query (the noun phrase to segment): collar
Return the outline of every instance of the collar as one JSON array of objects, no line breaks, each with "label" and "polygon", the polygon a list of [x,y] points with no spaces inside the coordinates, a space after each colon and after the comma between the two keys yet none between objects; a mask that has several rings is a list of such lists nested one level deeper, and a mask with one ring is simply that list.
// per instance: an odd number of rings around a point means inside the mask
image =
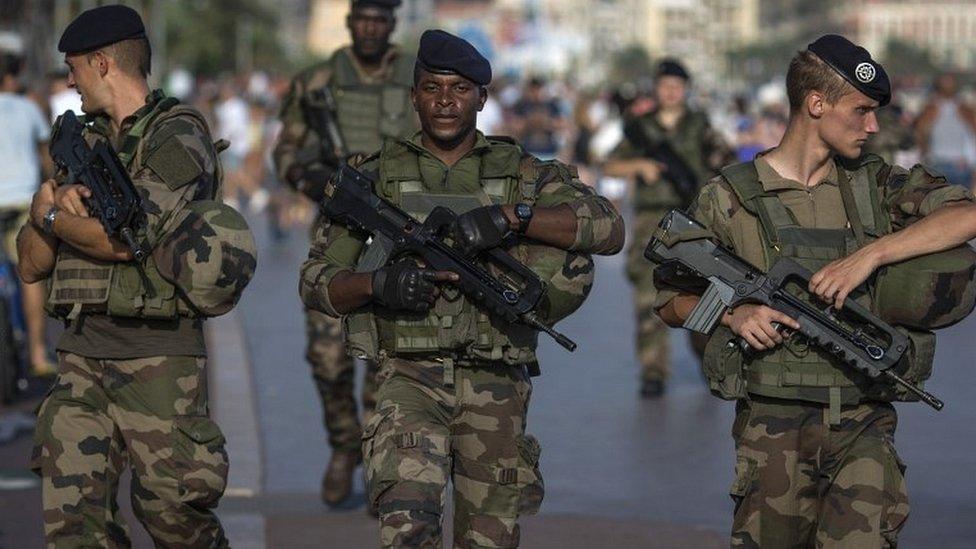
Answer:
[{"label": "collar", "polygon": [[[145,98],[145,104],[133,113],[123,119],[120,128],[120,133],[124,133],[135,124],[138,120],[152,112],[156,107],[158,103],[166,97],[164,92],[160,89],[154,89]],[[92,128],[99,133],[108,136],[111,130],[111,122],[109,117],[103,113],[93,116]]]},{"label": "collar", "polygon": [[[759,179],[764,191],[805,190],[809,188],[801,182],[783,177],[774,169],[764,157],[764,153],[760,153],[756,158],[754,163],[758,174]],[[835,161],[831,161],[829,170],[827,174],[818,184],[838,185],[838,169]]]},{"label": "collar", "polygon": [[[422,132],[418,131],[413,136],[408,139],[402,139],[401,142],[411,149],[418,153],[427,155],[435,158],[437,157],[422,144]],[[476,140],[472,149],[463,158],[475,154],[479,154],[483,150],[490,148],[491,143],[480,130],[476,130]]]},{"label": "collar", "polygon": [[359,61],[353,51],[352,46],[345,46],[341,51],[347,56],[359,79],[364,84],[377,84],[385,82],[392,76],[394,63],[399,55],[398,47],[394,44],[390,44],[389,48],[381,59],[378,69],[371,72],[366,70]]}]

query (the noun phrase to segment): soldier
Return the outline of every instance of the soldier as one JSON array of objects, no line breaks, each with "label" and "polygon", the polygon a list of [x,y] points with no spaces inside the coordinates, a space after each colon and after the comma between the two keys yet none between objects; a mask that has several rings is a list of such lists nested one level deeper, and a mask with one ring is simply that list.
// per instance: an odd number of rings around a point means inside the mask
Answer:
[{"label": "soldier", "polygon": [[[45,534],[49,546],[130,546],[129,534],[115,499],[119,478],[125,468],[131,468],[133,511],[158,546],[223,547],[228,545],[220,522],[213,512],[224,490],[228,466],[223,434],[209,416],[203,318],[231,308],[255,268],[253,241],[241,217],[219,203],[220,169],[208,127],[199,112],[147,87],[151,50],[141,18],[132,8],[113,4],[85,11],[68,25],[58,44],[69,70],[69,85],[79,92],[85,114],[83,136],[88,143],[106,142],[117,154],[141,197],[145,227],[134,235],[141,248],[152,253],[138,266],[128,246],[109,236],[87,207],[92,191],[72,181],[45,181],[33,197],[30,219],[18,235],[19,273],[26,282],[48,281],[47,310],[67,324],[58,344],[58,379],[39,410],[31,468],[42,477]],[[238,236],[224,239],[227,219]]]},{"label": "soldier", "polygon": [[[880,267],[958,245],[976,235],[976,207],[970,194],[920,165],[908,170],[886,164],[879,156],[861,153],[865,143],[878,129],[875,111],[889,102],[891,92],[887,74],[864,49],[837,35],[826,35],[795,55],[786,76],[791,118],[781,143],[754,161],[727,167],[703,188],[690,212],[735,253],[765,271],[779,257],[791,258],[815,272],[809,290],[839,309],[850,292]],[[795,319],[765,306],[745,304],[728,311],[708,342],[702,365],[715,395],[737,401],[733,435],[737,451],[732,497],[735,503],[731,545],[739,547],[894,547],[909,512],[903,465],[893,445],[897,416],[890,400],[907,400],[906,395],[867,378],[799,337],[786,338],[773,323],[798,330]],[[904,328],[912,343],[897,371],[917,384],[930,375],[935,341],[923,318],[915,318],[919,330]],[[890,268],[878,275],[873,292],[857,298],[889,319],[917,293],[926,293],[928,301],[941,297],[909,284],[893,288],[897,298],[885,304],[882,288]],[[671,326],[680,326],[700,298],[661,286],[658,301],[660,317]],[[754,350],[746,357],[730,341],[741,336]],[[928,309],[921,307],[907,313],[928,316]]]},{"label": "soldier", "polygon": [[[339,154],[369,153],[379,150],[383,139],[410,136],[417,130],[416,118],[409,100],[414,60],[388,41],[396,23],[393,12],[401,0],[352,0],[346,23],[352,38],[352,45],[338,50],[330,59],[303,72],[294,79],[281,111],[282,131],[274,155],[279,178],[316,201],[321,198],[322,189],[331,174],[345,158],[338,158]],[[354,360],[346,354],[338,321],[316,310],[306,308],[307,356],[323,406],[325,426],[333,453],[322,481],[321,498],[328,505],[341,504],[351,493],[353,472],[361,459],[361,429],[354,393]],[[367,361],[362,396],[364,414],[369,416],[375,405],[375,362]],[[342,143],[331,143],[326,126],[327,119],[338,128]],[[334,113],[325,108],[320,92],[329,89],[334,100]]]},{"label": "soldier", "polygon": [[[300,291],[305,305],[345,320],[350,346],[380,359],[376,411],[363,430],[363,448],[369,501],[380,513],[382,546],[440,546],[444,491],[450,480],[454,486],[454,542],[456,546],[515,547],[519,540],[518,516],[536,512],[542,499],[538,441],[525,433],[526,412],[531,392],[530,373],[537,368],[535,353],[537,333],[523,325],[502,322],[480,309],[451,286],[459,279],[455,273],[428,270],[411,259],[393,262],[371,272],[354,272],[364,249],[365,237],[342,226],[319,220],[308,261],[302,267]],[[410,138],[386,142],[381,152],[366,158],[360,169],[375,181],[375,192],[422,219],[438,204],[461,213],[453,230],[458,246],[468,254],[502,245],[509,237],[519,244],[509,249],[547,282],[547,298],[541,315],[551,322],[578,308],[592,284],[592,254],[613,254],[623,246],[623,221],[610,204],[579,181],[570,165],[537,160],[508,139],[487,138],[475,129],[477,115],[486,101],[491,72],[488,62],[470,43],[437,29],[422,35],[411,101],[420,117],[422,131]]]},{"label": "soldier", "polygon": [[[641,368],[640,394],[644,397],[656,398],[663,394],[670,374],[669,331],[654,312],[655,290],[651,275],[642,258],[643,248],[665,213],[675,207],[686,208],[694,195],[682,190],[680,178],[686,178],[692,194],[724,165],[734,160],[734,153],[711,127],[706,114],[691,108],[686,100],[690,75],[678,61],[668,59],[659,63],[654,86],[657,107],[648,113],[625,121],[624,138],[604,167],[604,172],[610,176],[632,178],[635,182],[634,202],[635,220],[631,245],[628,250],[627,274],[636,289],[637,353]],[[697,354],[701,355],[704,339],[692,333],[692,342]],[[672,151],[671,158],[661,154],[664,147]]]}]

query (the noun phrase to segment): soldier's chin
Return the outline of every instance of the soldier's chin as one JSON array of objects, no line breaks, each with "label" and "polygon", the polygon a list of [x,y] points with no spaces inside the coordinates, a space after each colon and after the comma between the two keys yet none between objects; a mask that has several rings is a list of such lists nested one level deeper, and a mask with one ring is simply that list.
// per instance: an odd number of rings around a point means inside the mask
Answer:
[{"label": "soldier's chin", "polygon": [[864,144],[857,144],[850,146],[847,150],[837,151],[837,154],[847,159],[851,160],[855,160],[862,156]]}]

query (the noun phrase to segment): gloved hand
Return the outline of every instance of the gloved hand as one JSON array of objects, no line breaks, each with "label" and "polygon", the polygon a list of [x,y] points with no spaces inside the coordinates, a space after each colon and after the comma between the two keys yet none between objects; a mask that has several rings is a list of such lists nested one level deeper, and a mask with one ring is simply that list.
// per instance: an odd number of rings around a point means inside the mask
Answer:
[{"label": "gloved hand", "polygon": [[372,284],[373,299],[381,305],[391,309],[402,309],[419,312],[428,311],[435,301],[439,293],[434,283],[439,278],[437,271],[422,268],[410,261],[401,261],[381,268],[373,273]]},{"label": "gloved hand", "polygon": [[467,256],[473,255],[479,251],[499,246],[511,232],[508,221],[500,205],[492,205],[477,208],[461,215],[456,219],[453,229],[453,235],[459,249]]}]

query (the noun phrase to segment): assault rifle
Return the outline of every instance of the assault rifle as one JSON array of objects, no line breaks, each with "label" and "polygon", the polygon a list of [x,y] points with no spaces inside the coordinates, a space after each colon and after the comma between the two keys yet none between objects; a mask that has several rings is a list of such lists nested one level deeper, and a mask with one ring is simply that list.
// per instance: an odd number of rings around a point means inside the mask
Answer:
[{"label": "assault rifle", "polygon": [[[908,382],[892,370],[909,347],[908,338],[852,299],[847,299],[839,312],[827,303],[822,309],[812,304],[817,299],[803,300],[795,292],[806,292],[812,273],[791,259],[781,258],[765,274],[714,241],[714,235],[696,221],[679,210],[672,210],[664,218],[644,251],[645,258],[660,265],[655,275],[685,284],[696,279],[707,281],[707,286],[701,298],[684,324],[685,328],[708,334],[714,330],[727,310],[744,303],[755,303],[768,306],[788,315],[800,324],[800,333],[813,343],[837,358],[839,362],[854,368],[872,379],[883,379],[900,385],[937,410],[941,410],[944,403],[936,397]],[[737,344],[744,351],[750,347],[741,338]]]},{"label": "assault rifle", "polygon": [[[324,215],[351,228],[371,235],[371,241],[357,269],[362,272],[373,271],[383,266],[392,258],[408,254],[418,257],[431,269],[450,271],[459,275],[458,287],[466,296],[506,322],[520,322],[536,330],[544,332],[569,351],[575,350],[577,344],[535,316],[534,310],[543,295],[544,285],[537,275],[506,252],[497,248],[481,251],[476,258],[467,258],[450,243],[450,231],[457,215],[449,209],[439,206],[434,208],[423,223],[374,193],[372,180],[345,164],[326,186],[325,197],[320,206]],[[496,277],[483,263],[496,266],[503,274]]]},{"label": "assault rifle", "polygon": [[[624,136],[640,149],[647,157],[665,166],[662,176],[668,180],[685,208],[696,199],[699,188],[699,181],[689,166],[677,153],[667,140],[652,141],[639,127],[638,122],[634,120],[624,125]],[[646,185],[642,177],[638,177],[640,183]]]},{"label": "assault rifle", "polygon": [[84,201],[90,215],[100,221],[107,235],[124,243],[131,252],[149,297],[154,297],[154,291],[142,268],[142,262],[148,254],[136,240],[135,233],[145,227],[146,217],[139,195],[124,166],[105,140],[99,140],[90,146],[83,136],[83,125],[72,111],[67,111],[56,120],[50,146],[50,155],[59,169],[65,171],[69,183],[79,183],[91,191],[91,197]]},{"label": "assault rifle", "polygon": [[340,164],[348,157],[349,152],[336,121],[337,111],[336,103],[331,90],[327,85],[310,93],[305,100],[305,109],[306,119],[316,133],[320,136],[322,143],[322,154],[327,158],[331,157]]}]

